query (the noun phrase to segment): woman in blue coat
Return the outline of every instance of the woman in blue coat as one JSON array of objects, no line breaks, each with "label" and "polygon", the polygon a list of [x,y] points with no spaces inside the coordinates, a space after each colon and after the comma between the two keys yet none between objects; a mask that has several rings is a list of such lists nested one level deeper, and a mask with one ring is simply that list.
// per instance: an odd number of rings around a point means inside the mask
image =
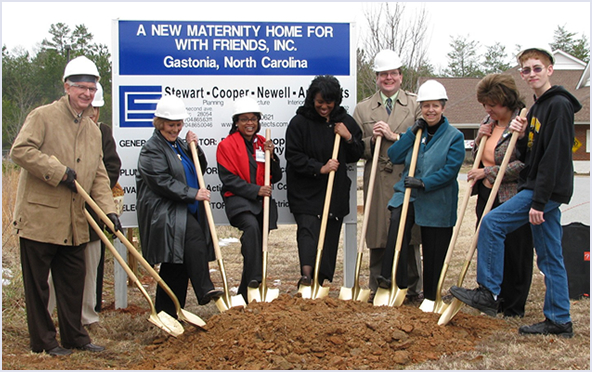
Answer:
[{"label": "woman in blue coat", "polygon": [[[463,133],[451,126],[443,115],[446,102],[448,98],[444,86],[435,80],[428,80],[419,88],[417,100],[420,104],[422,117],[388,149],[388,155],[392,163],[405,165],[401,179],[394,187],[395,192],[387,207],[391,210],[391,220],[381,275],[377,278],[379,286],[386,289],[391,288],[391,278],[394,253],[405,190],[407,187],[412,189],[396,280],[397,287],[406,289],[408,284],[407,265],[407,248],[413,223],[421,227],[423,258],[424,295],[427,300],[435,301],[437,285],[457,217],[458,187],[457,176],[464,160],[465,153]],[[414,177],[408,177],[414,142],[418,128],[423,130]]]}]

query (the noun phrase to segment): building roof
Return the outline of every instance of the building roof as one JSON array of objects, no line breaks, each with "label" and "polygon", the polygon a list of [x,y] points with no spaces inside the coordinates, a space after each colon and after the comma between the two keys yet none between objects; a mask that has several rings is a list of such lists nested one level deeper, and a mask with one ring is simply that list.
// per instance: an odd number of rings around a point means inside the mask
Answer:
[{"label": "building roof", "polygon": [[[434,78],[445,86],[449,99],[446,105],[445,114],[450,123],[460,128],[477,128],[479,124],[486,114],[481,104],[476,99],[476,87],[481,79],[477,78]],[[583,107],[575,116],[575,124],[590,124],[590,101],[589,66],[562,51],[554,51],[554,55],[558,61],[562,61],[554,70],[551,80],[552,85],[561,85],[576,97]],[[503,73],[510,74],[515,80],[518,88],[528,108],[534,104],[533,92],[521,78],[518,65]],[[418,87],[425,81],[433,78],[421,77],[419,81]]]}]

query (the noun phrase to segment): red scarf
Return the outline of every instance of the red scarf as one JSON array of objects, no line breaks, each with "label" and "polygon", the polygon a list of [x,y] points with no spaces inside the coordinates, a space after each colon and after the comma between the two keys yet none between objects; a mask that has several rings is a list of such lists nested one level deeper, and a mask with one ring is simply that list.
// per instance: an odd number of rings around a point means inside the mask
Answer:
[{"label": "red scarf", "polygon": [[[244,155],[248,153],[246,146],[245,140],[241,134],[237,131],[225,138],[218,146],[216,155],[218,163],[232,173],[249,183],[251,183],[249,157]],[[256,181],[256,185],[264,186],[265,166],[265,162],[257,162]],[[256,150],[264,151],[265,137],[256,134],[253,140],[254,154],[252,155],[255,159]],[[225,191],[224,197],[235,195],[229,191]]]}]

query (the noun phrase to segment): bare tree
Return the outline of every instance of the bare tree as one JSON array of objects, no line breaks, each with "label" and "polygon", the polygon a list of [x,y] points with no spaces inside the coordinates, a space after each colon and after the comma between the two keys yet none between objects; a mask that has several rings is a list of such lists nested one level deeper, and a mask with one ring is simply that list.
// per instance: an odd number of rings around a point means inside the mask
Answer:
[{"label": "bare tree", "polygon": [[375,77],[372,67],[374,57],[380,50],[391,49],[399,55],[403,63],[402,69],[404,74],[403,89],[410,91],[416,91],[418,77],[432,74],[433,67],[427,61],[426,33],[428,28],[428,13],[423,5],[414,15],[407,16],[406,3],[370,3],[364,13],[367,30],[366,36],[362,41],[362,46],[358,53],[358,93],[364,97],[370,95],[376,90]]}]

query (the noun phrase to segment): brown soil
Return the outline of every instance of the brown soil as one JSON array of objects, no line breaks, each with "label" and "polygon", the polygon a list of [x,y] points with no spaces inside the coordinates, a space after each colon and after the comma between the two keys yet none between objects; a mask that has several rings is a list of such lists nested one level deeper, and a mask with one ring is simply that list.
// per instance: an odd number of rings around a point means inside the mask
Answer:
[{"label": "brown soil", "polygon": [[142,369],[348,369],[385,369],[401,368],[414,363],[438,359],[444,354],[472,350],[476,342],[501,328],[507,327],[507,323],[491,318],[470,316],[460,313],[449,327],[437,326],[438,314],[425,313],[414,307],[376,307],[371,304],[354,301],[343,301],[330,297],[314,300],[304,299],[299,296],[282,295],[271,303],[252,303],[245,309],[235,308],[212,317],[203,329],[189,329],[177,339],[170,337],[147,347],[145,353],[151,355],[137,368]]}]

